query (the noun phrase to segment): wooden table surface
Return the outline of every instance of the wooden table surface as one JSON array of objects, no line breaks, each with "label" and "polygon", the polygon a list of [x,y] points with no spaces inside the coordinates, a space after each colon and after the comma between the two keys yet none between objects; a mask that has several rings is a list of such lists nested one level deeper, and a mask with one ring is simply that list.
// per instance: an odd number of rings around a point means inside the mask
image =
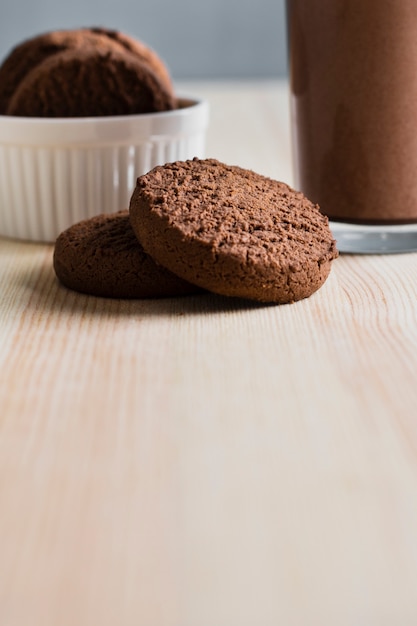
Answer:
[{"label": "wooden table surface", "polygon": [[[0,626],[416,626],[417,622],[417,254],[382,256],[340,256],[323,288],[310,298],[292,305],[265,306],[209,295],[159,301],[113,301],[78,295],[58,286],[51,264],[52,246],[0,239]],[[286,84],[276,82],[234,83],[181,84],[182,89],[208,98],[212,107],[206,154],[292,183]]]}]

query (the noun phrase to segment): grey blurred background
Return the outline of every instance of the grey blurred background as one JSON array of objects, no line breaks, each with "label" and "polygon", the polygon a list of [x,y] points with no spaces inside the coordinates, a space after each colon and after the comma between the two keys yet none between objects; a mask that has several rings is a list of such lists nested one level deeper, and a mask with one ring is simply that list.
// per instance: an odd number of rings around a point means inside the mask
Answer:
[{"label": "grey blurred background", "polygon": [[13,46],[25,39],[45,31],[83,26],[103,26],[124,31],[140,39],[155,49],[167,64],[174,79],[207,79],[272,78],[286,75],[285,6],[282,0],[190,0],[92,0],[0,0],[0,62],[5,57]]}]

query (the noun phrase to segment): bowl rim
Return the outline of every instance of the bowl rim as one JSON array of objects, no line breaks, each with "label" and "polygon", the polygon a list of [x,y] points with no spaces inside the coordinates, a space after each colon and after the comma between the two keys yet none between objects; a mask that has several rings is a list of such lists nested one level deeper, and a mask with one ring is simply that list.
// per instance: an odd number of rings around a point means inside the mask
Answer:
[{"label": "bowl rim", "polygon": [[62,118],[53,118],[25,117],[4,115],[0,115],[0,147],[8,145],[25,146],[41,146],[48,147],[64,145],[64,147],[118,143],[135,143],[159,137],[169,137],[191,134],[205,131],[208,124],[208,102],[203,98],[188,96],[178,96],[177,101],[181,105],[173,110],[130,115]]},{"label": "bowl rim", "polygon": [[12,124],[41,124],[54,125],[61,124],[65,125],[79,123],[83,124],[100,123],[104,123],[142,119],[173,117],[191,112],[206,102],[204,98],[200,98],[189,96],[178,96],[176,100],[179,106],[173,109],[162,111],[134,114],[107,116],[63,117],[38,117],[32,116],[0,115],[0,122],[5,124],[6,120]]}]

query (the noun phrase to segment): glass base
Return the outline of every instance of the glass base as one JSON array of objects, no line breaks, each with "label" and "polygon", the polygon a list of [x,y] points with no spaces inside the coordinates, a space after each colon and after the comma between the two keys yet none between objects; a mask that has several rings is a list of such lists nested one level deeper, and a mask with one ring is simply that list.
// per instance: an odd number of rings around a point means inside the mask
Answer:
[{"label": "glass base", "polygon": [[337,222],[330,220],[330,228],[337,243],[337,247],[340,253],[361,254],[386,254],[403,253],[417,251],[417,223],[404,225],[377,225],[379,226]]}]

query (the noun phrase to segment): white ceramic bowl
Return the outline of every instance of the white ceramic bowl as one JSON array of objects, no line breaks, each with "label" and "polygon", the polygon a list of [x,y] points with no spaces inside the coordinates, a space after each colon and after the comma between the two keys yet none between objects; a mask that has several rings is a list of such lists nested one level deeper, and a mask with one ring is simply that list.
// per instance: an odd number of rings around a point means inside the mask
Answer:
[{"label": "white ceramic bowl", "polygon": [[26,118],[0,115],[0,235],[8,237],[33,241],[54,242],[59,233],[74,223],[100,213],[110,213],[127,208],[138,177],[158,165],[168,162],[204,156],[206,130],[208,122],[208,104],[203,100],[180,98],[180,108],[172,111],[128,116],[77,118]]}]

